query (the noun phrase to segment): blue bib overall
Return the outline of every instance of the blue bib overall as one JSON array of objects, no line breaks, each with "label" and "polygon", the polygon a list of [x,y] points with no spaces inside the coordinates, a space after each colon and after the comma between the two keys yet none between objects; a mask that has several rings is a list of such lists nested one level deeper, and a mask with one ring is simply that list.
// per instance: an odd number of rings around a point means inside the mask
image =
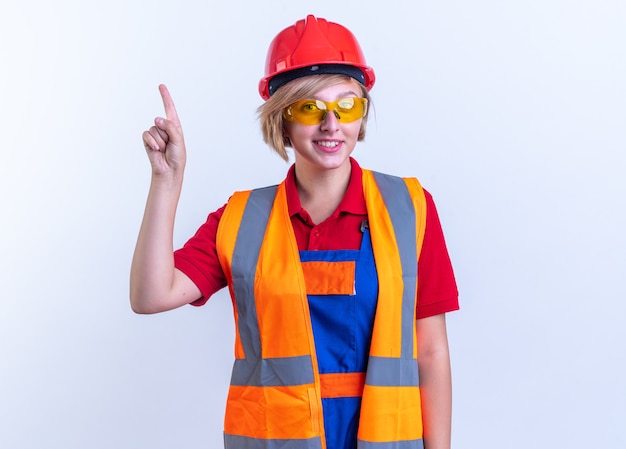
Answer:
[{"label": "blue bib overall", "polygon": [[[363,225],[363,236],[360,250],[328,250],[300,251],[301,262],[327,262],[329,269],[328,273],[332,275],[332,264],[339,262],[354,262],[354,291],[350,294],[307,294],[311,317],[316,352],[320,375],[338,373],[365,373],[367,365],[378,293],[378,281],[369,230]],[[322,402],[327,449],[356,449],[361,397],[357,396],[328,398],[323,396]]]}]

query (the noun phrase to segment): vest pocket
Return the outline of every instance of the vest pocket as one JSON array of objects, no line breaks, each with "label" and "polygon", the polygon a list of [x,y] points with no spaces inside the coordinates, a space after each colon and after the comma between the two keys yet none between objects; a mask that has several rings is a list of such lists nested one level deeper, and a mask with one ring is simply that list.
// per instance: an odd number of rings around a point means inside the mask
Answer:
[{"label": "vest pocket", "polygon": [[309,388],[308,391],[309,400],[310,408],[312,432],[316,434],[320,432],[320,421],[319,419],[320,413],[317,395],[315,392],[315,388]]}]

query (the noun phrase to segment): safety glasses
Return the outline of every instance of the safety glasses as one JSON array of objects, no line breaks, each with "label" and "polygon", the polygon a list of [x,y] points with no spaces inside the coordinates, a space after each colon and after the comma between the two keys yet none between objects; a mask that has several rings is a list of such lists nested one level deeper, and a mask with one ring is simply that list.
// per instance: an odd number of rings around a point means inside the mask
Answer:
[{"label": "safety glasses", "polygon": [[365,116],[367,112],[368,99],[362,98],[348,97],[332,102],[326,102],[321,100],[311,99],[300,100],[286,108],[283,112],[284,119],[289,121],[307,125],[315,125],[321,123],[325,118],[328,112],[332,111],[337,119],[341,123],[349,123],[357,120]]}]

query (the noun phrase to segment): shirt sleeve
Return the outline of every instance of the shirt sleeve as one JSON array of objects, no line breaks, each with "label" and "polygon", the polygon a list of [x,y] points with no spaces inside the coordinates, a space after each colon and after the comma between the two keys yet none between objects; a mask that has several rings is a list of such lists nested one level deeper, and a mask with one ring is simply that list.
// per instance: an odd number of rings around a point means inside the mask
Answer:
[{"label": "shirt sleeve", "polygon": [[226,205],[209,214],[206,221],[182,247],[174,252],[175,267],[189,277],[202,293],[202,297],[190,304],[200,306],[206,303],[210,296],[227,285],[227,281],[218,258],[216,243],[217,228]]},{"label": "shirt sleeve", "polygon": [[424,190],[426,199],[426,224],[424,238],[418,264],[418,291],[416,317],[419,319],[459,309],[458,292],[453,270],[440,222],[434,201],[430,193]]}]

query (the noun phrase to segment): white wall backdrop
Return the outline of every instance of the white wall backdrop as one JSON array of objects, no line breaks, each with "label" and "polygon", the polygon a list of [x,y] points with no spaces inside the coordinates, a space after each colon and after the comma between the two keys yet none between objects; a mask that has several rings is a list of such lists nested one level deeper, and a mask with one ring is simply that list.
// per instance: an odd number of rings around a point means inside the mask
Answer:
[{"label": "white wall backdrop", "polygon": [[175,98],[188,141],[188,169],[176,227],[176,244],[181,246],[212,210],[222,205],[232,191],[280,182],[288,167],[262,144],[254,111],[261,101],[256,90],[269,42],[278,31],[310,13],[343,23],[354,31],[379,78],[373,92],[376,116],[355,155],[364,167],[420,178],[437,202],[460,287],[462,310],[448,317],[454,376],[454,448],[626,448],[625,326],[626,207],[626,5],[622,0],[428,1],[186,1],[2,1],[0,18],[0,448],[127,449],[220,448],[223,410],[232,359],[233,329],[230,301],[223,291],[202,308],[189,307],[156,316],[135,316],[128,304],[128,271],[150,178],[140,135],[162,111],[157,85],[166,82]]}]

